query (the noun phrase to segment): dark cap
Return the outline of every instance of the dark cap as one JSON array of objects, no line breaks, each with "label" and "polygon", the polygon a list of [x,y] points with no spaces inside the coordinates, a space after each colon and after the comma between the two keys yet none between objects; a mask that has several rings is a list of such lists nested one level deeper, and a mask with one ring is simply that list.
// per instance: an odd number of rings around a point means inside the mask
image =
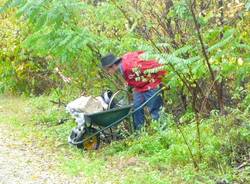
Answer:
[{"label": "dark cap", "polygon": [[118,58],[112,54],[109,54],[101,58],[101,64],[103,68],[105,68],[109,67],[118,62],[122,60],[122,58]]}]

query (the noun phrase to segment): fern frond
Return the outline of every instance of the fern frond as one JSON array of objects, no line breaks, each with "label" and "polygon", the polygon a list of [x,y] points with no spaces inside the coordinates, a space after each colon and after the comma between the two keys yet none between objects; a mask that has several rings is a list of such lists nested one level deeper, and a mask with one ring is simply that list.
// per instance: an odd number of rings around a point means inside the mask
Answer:
[{"label": "fern frond", "polygon": [[178,56],[186,53],[192,49],[193,47],[194,46],[187,45],[183,47],[178,49],[172,53],[173,55]]},{"label": "fern frond", "polygon": [[182,58],[181,58],[171,54],[162,54],[162,56],[165,61],[164,63],[163,61],[163,65],[165,62],[165,64],[170,63],[174,64],[183,63],[187,60]]},{"label": "fern frond", "polygon": [[242,49],[250,50],[250,45],[248,44],[236,44],[236,47]]}]

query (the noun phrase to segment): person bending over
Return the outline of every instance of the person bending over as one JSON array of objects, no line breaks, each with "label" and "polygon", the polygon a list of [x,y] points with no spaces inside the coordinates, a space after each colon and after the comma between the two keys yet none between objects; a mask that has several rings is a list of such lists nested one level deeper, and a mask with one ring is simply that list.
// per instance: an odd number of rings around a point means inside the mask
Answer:
[{"label": "person bending over", "polygon": [[[113,54],[109,54],[101,58],[101,64],[102,68],[106,70],[110,75],[114,75],[116,73],[122,75],[126,82],[129,87],[132,87],[133,91],[133,100],[134,108],[136,109],[139,107],[159,90],[161,85],[162,79],[166,73],[166,71],[162,69],[162,65],[157,62],[159,61],[153,60],[145,60],[140,57],[144,52],[142,51],[131,52],[127,53],[121,57],[117,57]],[[163,100],[161,94],[159,94],[152,98],[146,105],[152,117],[152,119],[157,120],[159,117],[159,113],[160,109],[163,104]],[[139,130],[143,127],[144,123],[144,108],[140,109],[133,114],[134,126],[134,130]]]}]

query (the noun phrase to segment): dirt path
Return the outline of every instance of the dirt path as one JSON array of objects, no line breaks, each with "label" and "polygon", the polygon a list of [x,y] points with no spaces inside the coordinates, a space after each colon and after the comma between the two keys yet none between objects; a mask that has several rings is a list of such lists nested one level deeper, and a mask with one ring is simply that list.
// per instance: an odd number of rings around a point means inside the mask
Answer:
[{"label": "dirt path", "polygon": [[22,110],[16,107],[12,109],[8,104],[15,104],[21,108],[22,104],[16,100],[12,102],[13,99],[9,99],[0,97],[0,159],[0,184],[68,184],[87,183],[84,176],[71,177],[64,174],[59,171],[55,168],[58,164],[58,160],[55,159],[55,153],[53,153],[49,150],[41,149],[35,145],[31,143],[25,143],[18,139],[15,132],[10,125],[12,121],[10,117],[13,116],[20,116],[21,113],[25,113]]},{"label": "dirt path", "polygon": [[34,146],[25,144],[19,141],[12,137],[7,139],[5,135],[11,135],[10,128],[4,124],[0,124],[0,184],[67,184],[86,183],[83,176],[79,177],[72,177],[66,176],[56,171],[54,166],[56,162],[54,158],[53,154],[48,153],[43,150],[40,150]]}]

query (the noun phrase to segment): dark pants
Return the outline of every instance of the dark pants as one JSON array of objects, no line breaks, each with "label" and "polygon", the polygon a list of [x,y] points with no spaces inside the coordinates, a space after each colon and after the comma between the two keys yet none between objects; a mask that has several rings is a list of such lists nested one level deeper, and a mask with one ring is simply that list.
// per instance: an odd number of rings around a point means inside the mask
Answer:
[{"label": "dark pants", "polygon": [[[159,94],[152,98],[146,105],[151,115],[152,119],[157,120],[159,117],[159,113],[160,109],[163,104],[162,96],[160,92]],[[156,93],[159,89],[158,87],[158,89],[154,89],[144,92],[140,93],[138,92],[134,92],[133,94],[134,108],[136,109],[139,107],[146,101]],[[134,126],[135,130],[140,130],[141,128],[144,124],[144,118],[145,120],[144,113],[144,108],[141,108],[141,109],[137,111],[133,114],[134,122]]]}]

